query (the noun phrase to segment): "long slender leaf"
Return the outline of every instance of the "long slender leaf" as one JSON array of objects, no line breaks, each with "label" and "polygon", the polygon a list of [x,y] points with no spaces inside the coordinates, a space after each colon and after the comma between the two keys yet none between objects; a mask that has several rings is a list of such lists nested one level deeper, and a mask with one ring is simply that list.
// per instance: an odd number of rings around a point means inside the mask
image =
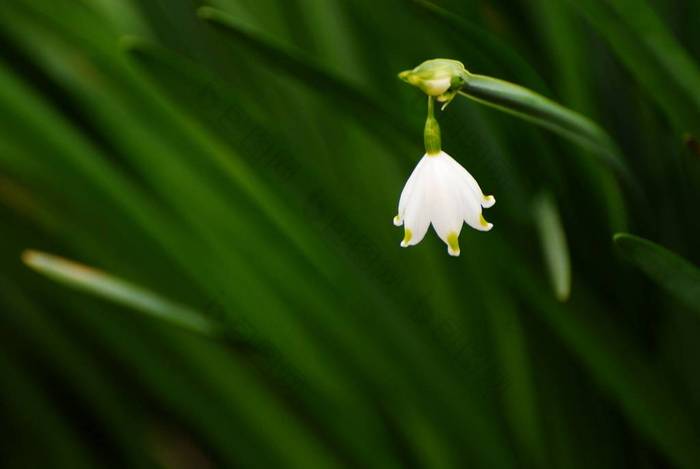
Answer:
[{"label": "long slender leaf", "polygon": [[626,233],[618,233],[612,238],[622,254],[627,260],[645,273],[661,287],[673,296],[684,303],[689,307],[700,313],[700,268],[673,252],[651,241]]},{"label": "long slender leaf", "polygon": [[148,290],[94,268],[56,256],[38,251],[28,250],[22,254],[22,259],[25,264],[40,273],[69,286],[104,298],[173,324],[190,331],[207,336],[215,337],[221,334],[221,326],[210,319],[191,309],[168,300]]},{"label": "long slender leaf", "polygon": [[[443,467],[504,468],[527,467],[699,467],[700,381],[695,370],[700,355],[696,266],[656,246],[618,232],[650,233],[694,262],[699,258],[700,169],[692,144],[700,133],[699,1],[355,0],[162,0],[18,0],[2,3],[0,15],[0,395],[14,406],[0,406],[3,467],[113,465],[135,467]],[[419,245],[404,251],[391,221],[402,186],[419,158],[426,100],[395,77],[399,70],[433,57],[454,58],[476,73],[462,91],[486,107],[459,101],[440,114],[444,146],[498,202],[487,214],[494,227],[488,234],[461,227],[461,258],[450,258],[431,227]],[[101,271],[38,251],[18,255],[29,246],[83,260]],[[652,288],[625,260],[643,271],[662,288]]]},{"label": "long slender leaf", "polygon": [[332,90],[333,95],[341,99],[341,104],[350,108],[363,115],[378,129],[385,129],[404,135],[410,135],[410,130],[405,121],[395,114],[391,109],[384,106],[369,94],[359,90],[354,86],[316,63],[302,52],[281,44],[273,39],[268,37],[262,32],[234,17],[214,8],[205,6],[198,10],[199,16],[204,20],[218,27],[238,40],[243,42],[257,52],[268,61],[282,67],[292,75],[313,86],[321,89]]},{"label": "long slender leaf", "polygon": [[474,74],[469,74],[462,89],[460,94],[468,98],[522,118],[542,126],[594,152],[599,155],[616,169],[624,173],[625,167],[615,143],[599,126],[589,119],[554,102],[524,87],[505,81],[486,76]]},{"label": "long slender leaf", "polygon": [[459,31],[461,37],[464,41],[472,43],[499,64],[513,76],[517,76],[525,85],[542,93],[549,91],[548,86],[529,63],[497,37],[486,30],[480,28],[466,19],[428,0],[411,0],[421,11],[426,12],[434,16],[439,20]]},{"label": "long slender leaf", "polygon": [[580,10],[607,40],[621,61],[629,68],[633,75],[646,89],[649,96],[654,99],[680,134],[689,131],[697,134],[700,123],[700,114],[696,89],[700,80],[697,66],[676,43],[661,24],[646,2],[603,2],[597,0],[572,1],[575,8]]},{"label": "long slender leaf", "polygon": [[[550,324],[585,365],[595,379],[619,404],[629,418],[636,423],[645,436],[656,443],[670,459],[682,467],[692,468],[700,463],[700,453],[696,443],[699,437],[692,421],[675,395],[664,384],[663,374],[658,372],[639,351],[637,346],[622,334],[611,328],[605,328],[589,319],[580,311],[566,311],[556,302],[542,294],[542,288],[536,284],[535,278],[522,272],[514,273],[513,280],[521,295],[527,298],[540,315]],[[595,308],[595,305],[582,305],[577,308]]]}]

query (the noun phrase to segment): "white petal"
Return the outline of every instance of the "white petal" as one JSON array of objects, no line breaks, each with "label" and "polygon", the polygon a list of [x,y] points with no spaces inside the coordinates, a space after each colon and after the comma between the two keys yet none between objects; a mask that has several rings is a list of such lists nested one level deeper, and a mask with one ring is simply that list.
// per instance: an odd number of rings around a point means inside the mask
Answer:
[{"label": "white petal", "polygon": [[452,255],[459,255],[459,249],[457,241],[463,222],[463,203],[460,191],[460,187],[454,174],[454,169],[447,159],[448,155],[443,152],[439,156],[433,157],[434,163],[430,165],[432,178],[430,195],[431,221],[435,230],[440,238],[448,245],[448,252]]},{"label": "white petal", "polygon": [[482,207],[488,208],[494,205],[496,201],[492,195],[485,196],[480,187],[475,179],[464,167],[451,157],[446,154],[450,162],[455,169],[455,172],[461,176],[472,191]]},{"label": "white petal", "polygon": [[429,195],[431,190],[428,169],[430,165],[427,163],[423,163],[423,169],[417,173],[412,187],[412,191],[409,198],[406,202],[404,223],[405,227],[405,234],[404,239],[401,243],[402,247],[414,245],[420,242],[426,234],[430,222],[429,201]]},{"label": "white petal", "polygon": [[473,228],[482,231],[489,231],[493,225],[484,220],[482,214],[482,207],[479,199],[463,176],[452,167],[453,171],[449,175],[452,179],[451,184],[458,189],[456,197],[461,201],[461,216],[464,222]]},{"label": "white petal", "polygon": [[426,156],[423,156],[414,169],[406,183],[402,191],[399,202],[398,213],[394,218],[394,226],[400,226],[404,222],[406,207],[408,201],[411,197],[415,185],[415,181],[422,170]]},{"label": "white petal", "polygon": [[488,231],[494,226],[484,219],[482,213],[482,207],[479,203],[478,199],[476,199],[472,191],[468,187],[462,186],[462,199],[464,202],[462,215],[465,222],[471,227],[480,231]]}]

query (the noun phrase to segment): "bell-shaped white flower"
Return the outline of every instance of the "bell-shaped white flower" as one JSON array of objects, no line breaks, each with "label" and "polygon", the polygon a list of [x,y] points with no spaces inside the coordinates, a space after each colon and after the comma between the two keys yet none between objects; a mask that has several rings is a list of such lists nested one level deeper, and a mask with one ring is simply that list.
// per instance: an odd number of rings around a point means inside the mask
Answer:
[{"label": "bell-shaped white flower", "polygon": [[481,231],[489,231],[493,225],[485,220],[481,210],[495,205],[495,197],[485,196],[478,184],[471,174],[448,154],[441,151],[435,155],[428,154],[424,155],[409,178],[400,196],[398,214],[393,218],[396,226],[404,225],[405,235],[400,246],[405,247],[417,244],[423,239],[431,222],[438,235],[447,245],[449,254],[457,257],[460,253],[458,239],[463,223]]},{"label": "bell-shaped white flower", "polygon": [[419,162],[410,176],[400,196],[398,212],[393,221],[396,226],[404,225],[405,234],[400,246],[406,247],[418,244],[424,237],[431,223],[439,237],[447,244],[448,254],[457,257],[460,253],[458,238],[464,223],[480,231],[488,231],[494,226],[485,220],[481,210],[495,205],[495,197],[484,195],[477,182],[466,169],[441,149],[439,126],[433,115],[433,97],[429,97],[428,117],[424,133],[426,153]]}]

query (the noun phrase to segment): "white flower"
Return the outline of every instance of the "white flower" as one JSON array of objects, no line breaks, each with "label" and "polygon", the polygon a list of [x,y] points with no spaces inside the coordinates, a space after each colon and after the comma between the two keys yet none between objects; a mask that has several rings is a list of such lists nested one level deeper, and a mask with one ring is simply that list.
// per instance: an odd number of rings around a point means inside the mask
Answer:
[{"label": "white flower", "polygon": [[407,182],[400,196],[398,214],[393,218],[396,226],[404,225],[405,233],[401,246],[406,247],[418,244],[424,237],[431,222],[438,235],[448,246],[448,254],[457,257],[460,253],[458,238],[464,221],[473,228],[482,231],[488,231],[494,226],[482,217],[482,209],[495,205],[495,197],[485,196],[476,181],[467,170],[445,152],[441,151],[436,153],[426,153],[419,162]]}]

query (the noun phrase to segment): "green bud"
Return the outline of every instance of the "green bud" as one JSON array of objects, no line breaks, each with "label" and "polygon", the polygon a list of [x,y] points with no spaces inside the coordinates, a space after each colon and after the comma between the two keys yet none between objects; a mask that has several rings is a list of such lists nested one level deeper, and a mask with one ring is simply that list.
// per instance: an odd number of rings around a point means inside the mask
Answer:
[{"label": "green bud", "polygon": [[439,102],[449,103],[463,85],[469,75],[464,66],[461,62],[455,60],[445,59],[433,59],[424,62],[413,69],[404,71],[399,74],[399,78],[408,83],[419,88],[429,96],[437,97]]}]

